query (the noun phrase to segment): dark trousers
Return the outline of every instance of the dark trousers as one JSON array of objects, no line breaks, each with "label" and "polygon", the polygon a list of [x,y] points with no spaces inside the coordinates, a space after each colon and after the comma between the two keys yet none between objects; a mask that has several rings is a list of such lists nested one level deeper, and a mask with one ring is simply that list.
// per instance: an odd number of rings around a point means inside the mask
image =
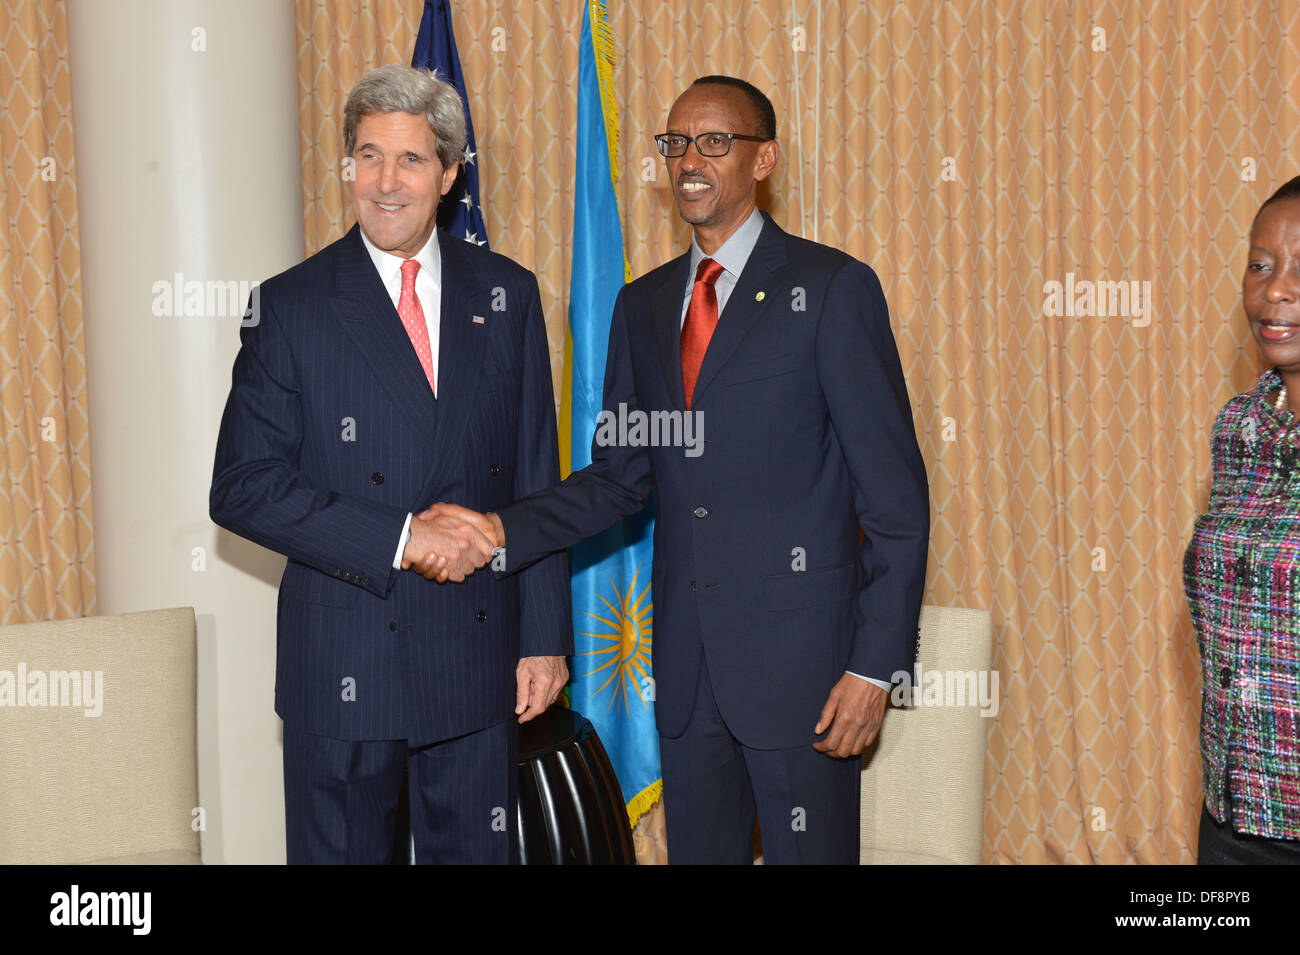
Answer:
[{"label": "dark trousers", "polygon": [[1276,840],[1237,832],[1232,828],[1230,811],[1229,820],[1218,824],[1204,806],[1199,827],[1197,865],[1250,865],[1269,864],[1300,865],[1300,841],[1290,840]]},{"label": "dark trousers", "polygon": [[792,749],[760,750],[744,746],[730,733],[717,709],[706,666],[702,668],[693,714],[682,737],[660,737],[668,864],[750,864],[753,860],[753,831],[757,816],[765,864],[858,864],[859,858],[860,759],[834,759],[806,745]]},{"label": "dark trousers", "polygon": [[350,741],[321,737],[284,725],[284,761],[287,861],[291,864],[387,864],[393,861],[396,820],[404,771],[408,774],[410,813],[416,863],[510,864],[518,861],[516,822],[517,778],[517,727],[513,719],[464,736],[410,750],[406,740]]}]

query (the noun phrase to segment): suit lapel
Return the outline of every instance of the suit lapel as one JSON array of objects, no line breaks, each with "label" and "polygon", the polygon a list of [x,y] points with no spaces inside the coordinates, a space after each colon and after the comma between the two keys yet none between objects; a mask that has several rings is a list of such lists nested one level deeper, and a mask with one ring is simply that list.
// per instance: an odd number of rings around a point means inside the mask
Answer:
[{"label": "suit lapel", "polygon": [[335,317],[391,398],[427,445],[435,442],[437,405],[409,337],[362,241],[359,226],[354,224],[337,249],[332,305]]},{"label": "suit lapel", "polygon": [[[433,467],[426,489],[426,497],[442,483],[448,467],[461,461],[459,450],[467,421],[472,417],[489,327],[495,316],[489,307],[487,285],[468,256],[463,242],[438,229],[442,281],[439,337],[438,404],[438,426],[433,446]],[[473,321],[476,315],[483,320]]]},{"label": "suit lapel", "polygon": [[656,337],[665,380],[673,406],[679,410],[685,407],[681,360],[680,334],[682,301],[686,294],[687,272],[689,265],[689,253],[676,260],[663,284],[654,292]]},{"label": "suit lapel", "polygon": [[[764,213],[763,229],[727,302],[705,353],[693,395],[692,406],[696,408],[710,384],[738,346],[772,302],[781,297],[782,281],[776,273],[788,263],[785,233]],[[679,356],[678,363],[678,392],[682,390]],[[761,302],[757,300],[759,292],[763,293]]]}]

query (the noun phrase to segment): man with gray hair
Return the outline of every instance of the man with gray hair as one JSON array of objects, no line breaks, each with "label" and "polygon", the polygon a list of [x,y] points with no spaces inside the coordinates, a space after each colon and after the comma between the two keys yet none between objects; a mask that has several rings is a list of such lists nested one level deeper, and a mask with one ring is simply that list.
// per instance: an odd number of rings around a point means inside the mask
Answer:
[{"label": "man with gray hair", "polygon": [[[350,93],[344,111],[344,171],[357,223],[343,238],[263,284],[252,320],[244,323],[216,452],[209,510],[215,523],[288,557],[279,592],[275,708],[283,720],[287,855],[292,862],[391,862],[403,772],[407,771],[416,862],[516,862],[515,816],[516,725],[545,711],[568,679],[564,657],[572,652],[567,558],[561,553],[512,578],[473,573],[492,550],[481,532],[455,519],[412,522],[411,515],[442,499],[464,500],[482,511],[497,508],[558,481],[558,457],[547,340],[535,276],[509,259],[436,230],[437,205],[454,183],[465,146],[465,119],[458,91],[429,72],[391,64],[368,73]],[[433,554],[444,560],[461,586],[447,586],[408,571]]]}]

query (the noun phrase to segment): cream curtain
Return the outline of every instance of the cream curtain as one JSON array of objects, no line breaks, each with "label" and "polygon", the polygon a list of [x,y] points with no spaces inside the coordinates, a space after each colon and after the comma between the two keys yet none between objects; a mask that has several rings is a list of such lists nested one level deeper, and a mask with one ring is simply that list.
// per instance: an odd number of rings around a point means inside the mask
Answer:
[{"label": "cream curtain", "polygon": [[[609,5],[622,124],[620,198],[632,274],[641,274],[685,248],[689,233],[677,217],[652,143],[676,94],[702,73],[743,75],[770,93],[777,110],[783,162],[760,201],[787,230],[842,248],[876,268],[887,294],[932,488],[933,526],[926,602],[991,609],[1003,702],[988,735],[986,862],[1193,862],[1201,780],[1196,736],[1200,670],[1181,585],[1181,552],[1209,491],[1208,431],[1219,406],[1252,384],[1259,368],[1238,301],[1247,226],[1261,199],[1297,170],[1297,2],[1250,8],[1210,3],[908,2],[829,0],[637,0]],[[546,305],[556,383],[561,379],[571,232],[575,82],[582,0],[465,0],[454,4],[454,26],[468,80],[491,246],[537,271]],[[342,95],[371,66],[408,61],[422,5],[418,0],[298,0],[307,248],[314,251],[351,224],[336,172]],[[1080,282],[1101,284],[1091,306]]]},{"label": "cream curtain", "polygon": [[94,613],[95,599],[85,357],[83,337],[73,138],[64,4],[55,0],[0,0],[0,208],[0,309],[0,406],[3,416],[3,467],[0,471],[0,625],[80,616]]}]

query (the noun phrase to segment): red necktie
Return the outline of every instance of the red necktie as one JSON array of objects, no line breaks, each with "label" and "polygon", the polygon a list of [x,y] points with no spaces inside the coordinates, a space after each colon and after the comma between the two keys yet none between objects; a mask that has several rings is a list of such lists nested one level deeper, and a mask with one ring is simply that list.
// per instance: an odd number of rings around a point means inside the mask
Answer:
[{"label": "red necktie", "polygon": [[398,312],[422,366],[431,389],[436,397],[436,392],[431,354],[431,346],[423,309],[415,293],[415,276],[420,266],[419,260],[407,259],[401,264],[402,282],[398,308]]},{"label": "red necktie", "polygon": [[683,380],[686,409],[690,410],[693,393],[703,359],[718,320],[718,306],[714,284],[724,268],[714,260],[705,257],[698,265],[696,277],[681,333],[681,348]]}]

